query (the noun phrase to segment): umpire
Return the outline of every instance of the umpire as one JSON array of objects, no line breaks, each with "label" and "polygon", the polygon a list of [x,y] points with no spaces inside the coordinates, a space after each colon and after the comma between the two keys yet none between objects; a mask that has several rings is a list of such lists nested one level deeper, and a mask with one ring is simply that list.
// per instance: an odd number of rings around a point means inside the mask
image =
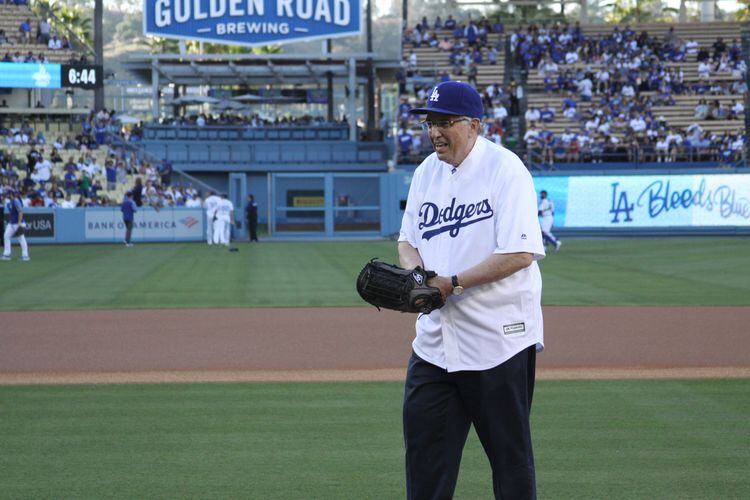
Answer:
[{"label": "umpire", "polygon": [[544,258],[534,185],[528,171],[516,154],[481,137],[483,111],[482,98],[472,86],[451,81],[438,84],[428,95],[426,106],[410,112],[427,115],[422,124],[435,150],[416,170],[413,176],[399,238],[398,251],[402,268],[421,266],[438,274],[427,283],[440,289],[446,305],[416,319],[416,334],[406,376],[403,414],[407,495],[409,499],[451,499],[457,480],[462,451],[472,424],[490,461],[495,499],[536,499],[535,472],[530,431],[530,412],[534,386],[536,350],[543,347],[541,304],[541,276],[536,260]]}]

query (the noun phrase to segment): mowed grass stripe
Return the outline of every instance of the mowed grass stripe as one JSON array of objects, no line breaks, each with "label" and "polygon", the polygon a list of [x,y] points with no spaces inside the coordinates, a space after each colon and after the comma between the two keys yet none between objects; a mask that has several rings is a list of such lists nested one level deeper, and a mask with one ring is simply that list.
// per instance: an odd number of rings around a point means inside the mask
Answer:
[{"label": "mowed grass stripe", "polygon": [[[364,306],[355,289],[356,277],[363,264],[373,256],[397,263],[396,243],[391,241],[327,242],[264,242],[260,244],[238,243],[239,252],[231,253],[224,248],[209,247],[200,243],[136,245],[133,249],[118,245],[58,246],[32,246],[32,262],[0,262],[0,310],[145,308]],[[750,237],[695,237],[676,238],[566,239],[561,251],[541,261],[544,284],[543,303],[547,305],[750,305]]]},{"label": "mowed grass stripe", "polygon": [[[0,498],[254,498],[273,499],[404,498],[401,416],[402,383],[277,383],[273,384],[228,384],[0,387],[0,468],[3,472]],[[747,498],[750,494],[750,434],[746,416],[750,411],[749,380],[540,381],[536,391],[532,419],[540,498],[570,499],[591,498],[631,499],[636,498]],[[466,447],[456,499],[490,498],[490,468],[473,432]]]}]

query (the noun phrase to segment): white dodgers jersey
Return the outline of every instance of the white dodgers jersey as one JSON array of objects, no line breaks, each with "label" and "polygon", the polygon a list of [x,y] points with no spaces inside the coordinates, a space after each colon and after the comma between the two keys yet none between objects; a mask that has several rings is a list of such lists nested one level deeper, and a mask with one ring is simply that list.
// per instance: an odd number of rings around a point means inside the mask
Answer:
[{"label": "white dodgers jersey", "polygon": [[230,220],[230,215],[234,208],[233,203],[228,199],[220,199],[217,209],[217,217],[227,220]]},{"label": "white dodgers jersey", "polygon": [[543,329],[541,307],[541,276],[536,260],[545,257],[537,211],[536,193],[531,176],[519,158],[510,151],[479,136],[472,150],[457,169],[442,161],[433,153],[416,170],[411,184],[399,239],[417,249],[426,269],[435,271],[442,276],[452,276],[475,266],[494,254],[531,253],[534,259],[531,265],[499,281],[469,288],[461,295],[451,295],[443,308],[418,316],[413,347],[416,354],[427,361],[449,371],[489,369],[500,364],[527,347],[535,345],[541,350],[543,343]]},{"label": "white dodgers jersey", "polygon": [[545,198],[540,200],[538,208],[539,212],[542,217],[552,217],[554,213],[554,204],[549,198]]},{"label": "white dodgers jersey", "polygon": [[212,195],[206,198],[204,205],[205,205],[206,212],[209,218],[216,216],[216,211],[219,205],[221,198],[215,195]]}]

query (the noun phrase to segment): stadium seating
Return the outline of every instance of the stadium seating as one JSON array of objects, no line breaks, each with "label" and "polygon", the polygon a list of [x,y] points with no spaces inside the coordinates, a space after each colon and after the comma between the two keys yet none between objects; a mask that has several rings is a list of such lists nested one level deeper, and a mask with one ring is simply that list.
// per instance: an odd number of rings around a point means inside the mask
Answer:
[{"label": "stadium seating", "polygon": [[[20,5],[21,6],[0,4],[0,30],[4,30],[6,35],[14,43],[8,43],[0,44],[0,60],[8,51],[12,55],[19,51],[24,57],[29,51],[36,57],[43,52],[50,63],[67,63],[73,57],[77,58],[81,55],[73,50],[64,49],[60,50],[50,50],[44,44],[36,43],[35,36],[39,19],[28,6]],[[28,18],[31,20],[32,34],[32,38],[31,43],[26,43],[19,37],[19,25]]]},{"label": "stadium seating", "polygon": [[[743,115],[733,119],[695,119],[695,109],[700,99],[705,99],[709,102],[717,101],[728,107],[737,101],[744,103],[743,96],[735,93],[712,95],[709,91],[702,94],[685,93],[669,95],[673,103],[660,106],[656,91],[645,91],[637,94],[643,98],[651,98],[657,100],[648,113],[655,120],[666,122],[669,127],[683,131],[695,124],[699,125],[708,136],[712,134],[744,134]],[[528,108],[544,109],[553,108],[555,116],[553,120],[544,123],[544,127],[555,136],[562,134],[566,129],[575,132],[581,130],[583,123],[591,114],[591,110],[599,109],[602,93],[594,93],[591,102],[585,102],[574,90],[573,97],[576,102],[579,119],[563,117],[563,101],[567,94],[549,87],[545,90],[543,74],[536,68],[529,68],[526,86]],[[739,38],[740,23],[721,23],[676,24],[673,31],[680,41],[693,40],[701,47],[712,51],[712,46],[720,36],[728,45]],[[663,62],[665,69],[681,70],[688,93],[700,80],[695,55],[689,55],[684,62]],[[670,24],[643,24],[630,26],[636,34],[647,32],[649,36],[662,40],[670,28]],[[613,25],[590,25],[581,27],[583,35],[589,38],[611,35],[614,29]],[[603,65],[579,62],[572,64],[559,64],[559,73],[583,71],[594,73]],[[721,84],[727,88],[739,78],[736,72],[718,73],[711,71],[708,84]],[[607,135],[623,138],[624,131],[613,131]],[[531,123],[527,119],[526,128],[540,127],[541,123]]]},{"label": "stadium seating", "polygon": [[[487,39],[487,45],[481,48],[483,63],[477,65],[477,84],[481,87],[494,83],[503,83],[504,79],[505,58],[504,53],[504,38],[502,33],[489,33]],[[424,45],[417,47],[412,47],[408,44],[404,45],[404,55],[407,59],[412,49],[417,57],[416,74],[421,76],[436,77],[444,73],[448,73],[451,80],[467,80],[467,75],[458,75],[453,73],[454,66],[449,59],[450,53],[443,51],[436,47],[431,47]],[[494,46],[498,49],[497,64],[488,64],[488,46]],[[435,32],[438,41],[447,38],[453,39],[453,31],[439,30]]]},{"label": "stadium seating", "polygon": [[[76,162],[80,156],[90,154],[97,164],[103,167],[110,154],[110,149],[107,147],[99,147],[101,148],[84,151],[78,150],[61,150],[59,153],[64,162],[52,164],[52,178],[57,179],[57,185],[62,188],[65,173],[63,169],[64,164],[71,156]],[[123,184],[118,184],[116,190],[110,191],[106,190],[106,176],[102,173],[93,176],[92,181],[99,181],[105,189],[99,192],[99,197],[106,197],[113,203],[118,203],[123,197],[125,191],[132,188],[135,182],[136,175],[130,174],[127,177],[127,182]],[[8,145],[0,143],[0,151],[13,155],[17,158],[23,158],[23,163],[26,164],[25,157],[33,147],[26,145]],[[39,151],[49,152],[53,146],[48,144],[43,146],[34,146]],[[25,169],[18,169],[16,172],[21,180],[25,179],[27,174]],[[72,194],[71,198],[76,204],[80,198],[80,194]]]}]

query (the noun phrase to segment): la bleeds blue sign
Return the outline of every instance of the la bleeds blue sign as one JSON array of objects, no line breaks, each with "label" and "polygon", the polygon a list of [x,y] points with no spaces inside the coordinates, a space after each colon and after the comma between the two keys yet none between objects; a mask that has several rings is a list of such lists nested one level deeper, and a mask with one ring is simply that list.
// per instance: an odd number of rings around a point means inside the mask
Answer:
[{"label": "la bleeds blue sign", "polygon": [[239,45],[255,46],[356,35],[361,32],[361,11],[360,0],[144,0],[144,34],[171,38],[178,38]]}]

